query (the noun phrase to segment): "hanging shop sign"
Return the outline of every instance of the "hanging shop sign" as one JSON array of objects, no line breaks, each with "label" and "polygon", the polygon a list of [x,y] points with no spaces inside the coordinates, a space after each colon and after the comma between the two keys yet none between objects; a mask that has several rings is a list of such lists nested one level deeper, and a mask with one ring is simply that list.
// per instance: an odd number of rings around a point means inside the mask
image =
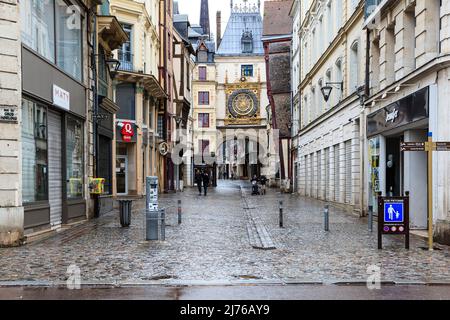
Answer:
[{"label": "hanging shop sign", "polygon": [[159,148],[158,148],[160,153],[162,156],[166,156],[169,152],[169,145],[165,142],[161,142],[163,143],[159,144]]},{"label": "hanging shop sign", "polygon": [[53,85],[53,104],[67,110],[70,110],[70,93],[67,91],[54,84]]},{"label": "hanging shop sign", "polygon": [[119,131],[120,129],[120,134],[122,138],[122,142],[134,142],[135,140],[135,124],[132,124],[134,123],[123,121],[125,122],[120,122],[117,124]]}]

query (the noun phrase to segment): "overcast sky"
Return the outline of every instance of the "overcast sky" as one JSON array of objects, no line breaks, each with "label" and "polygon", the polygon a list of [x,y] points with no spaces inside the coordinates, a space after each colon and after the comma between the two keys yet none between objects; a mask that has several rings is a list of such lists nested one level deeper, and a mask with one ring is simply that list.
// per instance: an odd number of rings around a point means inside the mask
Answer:
[{"label": "overcast sky", "polygon": [[[225,31],[226,25],[230,15],[230,0],[209,0],[210,22],[211,33],[215,35],[216,33],[216,12],[221,10],[222,14],[222,33]],[[191,24],[199,24],[200,14],[200,10],[201,0],[178,0],[179,6],[179,10],[180,14],[189,14],[189,20]],[[248,0],[249,4],[257,3],[257,0]],[[261,0],[261,11],[263,11],[264,4],[264,0]],[[244,0],[234,0],[234,3],[240,3],[244,2]]]}]

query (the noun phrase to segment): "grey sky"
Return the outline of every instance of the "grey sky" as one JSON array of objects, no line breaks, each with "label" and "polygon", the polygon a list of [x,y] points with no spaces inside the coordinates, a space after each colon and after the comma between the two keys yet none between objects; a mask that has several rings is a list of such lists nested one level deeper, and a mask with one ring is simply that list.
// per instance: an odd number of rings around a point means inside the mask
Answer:
[{"label": "grey sky", "polygon": [[[225,31],[226,25],[230,15],[230,0],[209,0],[210,22],[210,26],[212,34],[216,35],[216,12],[221,10],[222,14],[222,33]],[[200,14],[200,10],[201,0],[178,0],[179,6],[179,10],[180,14],[189,14],[189,20],[191,24],[199,24]],[[244,2],[246,0],[234,0],[234,2],[239,4]],[[261,13],[263,12],[264,0],[261,0]],[[257,3],[257,0],[247,0],[250,4]]]}]

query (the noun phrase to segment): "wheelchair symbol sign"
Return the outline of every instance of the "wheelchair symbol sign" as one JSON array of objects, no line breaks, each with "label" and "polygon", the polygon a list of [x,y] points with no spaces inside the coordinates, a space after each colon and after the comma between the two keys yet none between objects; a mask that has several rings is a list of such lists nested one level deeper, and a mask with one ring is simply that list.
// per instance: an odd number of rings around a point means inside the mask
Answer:
[{"label": "wheelchair symbol sign", "polygon": [[402,203],[396,202],[398,203],[391,202],[387,202],[389,203],[384,203],[384,222],[387,223],[400,223],[404,222],[404,204]]}]

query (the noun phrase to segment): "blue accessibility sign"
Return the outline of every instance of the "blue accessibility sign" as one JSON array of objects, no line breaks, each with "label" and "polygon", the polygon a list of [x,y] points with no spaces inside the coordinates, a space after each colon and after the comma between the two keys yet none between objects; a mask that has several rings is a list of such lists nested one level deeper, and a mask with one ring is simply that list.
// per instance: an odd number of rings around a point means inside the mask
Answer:
[{"label": "blue accessibility sign", "polygon": [[387,223],[403,223],[404,221],[404,203],[402,202],[385,202],[384,205],[384,222]]}]

